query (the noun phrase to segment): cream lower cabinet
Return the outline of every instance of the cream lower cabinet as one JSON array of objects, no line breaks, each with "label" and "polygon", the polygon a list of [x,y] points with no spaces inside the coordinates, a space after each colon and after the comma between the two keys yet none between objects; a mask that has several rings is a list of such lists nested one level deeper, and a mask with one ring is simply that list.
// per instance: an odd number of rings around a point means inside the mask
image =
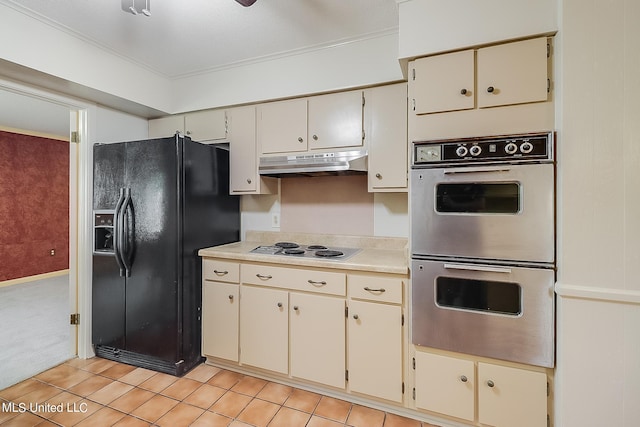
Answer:
[{"label": "cream lower cabinet", "polygon": [[203,264],[202,317],[202,355],[238,362],[239,315],[239,263],[209,259],[204,259]]},{"label": "cream lower cabinet", "polygon": [[340,388],[345,388],[345,299],[328,296],[294,293],[290,293],[290,370],[291,376],[308,380]]},{"label": "cream lower cabinet", "polygon": [[202,351],[204,355],[225,359],[238,362],[238,355],[239,285],[216,282],[210,282],[205,280],[203,284],[203,313],[202,317],[203,329]]},{"label": "cream lower cabinet", "polygon": [[[439,413],[454,417],[495,427],[547,427],[547,378],[545,372],[517,368],[427,352],[417,351],[415,357],[415,403],[417,408]],[[475,405],[477,395],[477,409]]]},{"label": "cream lower cabinet", "polygon": [[365,394],[392,401],[403,402],[403,315],[402,308],[404,289],[404,279],[388,275],[370,275],[350,274],[347,279],[349,296],[348,306],[349,310],[347,322],[348,341],[348,370],[350,391]]},{"label": "cream lower cabinet", "polygon": [[248,286],[243,286],[241,293],[240,322],[240,348],[241,354],[240,359],[241,363],[285,374],[288,372],[289,337],[288,332],[288,291]]}]

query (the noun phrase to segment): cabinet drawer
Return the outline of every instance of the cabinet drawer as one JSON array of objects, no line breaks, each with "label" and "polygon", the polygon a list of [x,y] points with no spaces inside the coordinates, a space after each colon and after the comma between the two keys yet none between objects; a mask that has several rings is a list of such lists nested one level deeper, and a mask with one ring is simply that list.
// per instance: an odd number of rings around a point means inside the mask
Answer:
[{"label": "cabinet drawer", "polygon": [[342,273],[312,270],[297,269],[259,265],[245,264],[241,264],[242,283],[274,287],[344,296],[346,293],[346,275]]},{"label": "cabinet drawer", "polygon": [[402,304],[403,300],[403,278],[371,276],[365,275],[348,275],[348,284],[349,296],[352,298],[391,303]]},{"label": "cabinet drawer", "polygon": [[224,261],[216,259],[203,259],[203,278],[207,280],[234,283],[239,283],[239,263]]}]

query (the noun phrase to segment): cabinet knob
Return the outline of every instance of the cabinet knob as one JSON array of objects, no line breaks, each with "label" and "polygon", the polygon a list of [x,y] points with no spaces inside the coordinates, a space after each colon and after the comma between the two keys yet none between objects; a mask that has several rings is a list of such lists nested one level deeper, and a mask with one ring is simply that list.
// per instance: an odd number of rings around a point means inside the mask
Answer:
[{"label": "cabinet knob", "polygon": [[376,173],[375,177],[379,179],[383,178],[381,177],[383,176],[379,173]]},{"label": "cabinet knob", "polygon": [[298,140],[298,142],[302,143],[304,141],[302,137],[299,137]]},{"label": "cabinet knob", "polygon": [[464,375],[463,374],[460,378],[460,381],[464,383],[466,383],[468,380],[468,378]]},{"label": "cabinet knob", "polygon": [[468,89],[465,88],[461,89],[460,94],[462,95],[466,95],[468,91],[466,90]]},{"label": "cabinet knob", "polygon": [[250,178],[246,178],[248,179],[246,180],[248,184],[251,184],[252,180]]},{"label": "cabinet knob", "polygon": [[233,295],[229,295],[228,297],[230,301],[231,299],[231,302],[234,298],[234,296]]},{"label": "cabinet knob", "polygon": [[487,88],[487,92],[489,93],[493,93],[495,90],[496,89],[492,86],[490,86]]},{"label": "cabinet knob", "polygon": [[492,388],[496,385],[495,384],[492,380],[488,380],[487,382],[487,386],[491,388]]},{"label": "cabinet knob", "polygon": [[313,140],[317,141],[318,140],[318,136],[314,134],[313,137],[312,135]]},{"label": "cabinet knob", "polygon": [[295,306],[293,307],[294,311],[298,311],[299,309],[299,307],[297,306]]},{"label": "cabinet knob", "polygon": [[359,318],[358,314],[354,314],[353,317],[354,320],[358,320]]},{"label": "cabinet knob", "polygon": [[280,302],[278,302],[277,305],[278,308],[282,308],[283,304]]}]

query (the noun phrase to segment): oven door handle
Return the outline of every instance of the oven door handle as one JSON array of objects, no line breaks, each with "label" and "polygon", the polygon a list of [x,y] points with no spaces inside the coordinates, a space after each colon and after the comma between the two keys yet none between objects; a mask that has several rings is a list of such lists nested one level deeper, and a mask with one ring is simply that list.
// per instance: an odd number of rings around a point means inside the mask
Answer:
[{"label": "oven door handle", "polygon": [[509,168],[462,168],[458,169],[446,169],[443,171],[444,175],[464,174],[475,173],[496,173],[509,172],[512,170]]},{"label": "oven door handle", "polygon": [[510,274],[513,272],[510,268],[490,266],[488,265],[477,265],[455,264],[444,264],[445,269],[463,270],[472,271],[490,272],[499,273]]}]

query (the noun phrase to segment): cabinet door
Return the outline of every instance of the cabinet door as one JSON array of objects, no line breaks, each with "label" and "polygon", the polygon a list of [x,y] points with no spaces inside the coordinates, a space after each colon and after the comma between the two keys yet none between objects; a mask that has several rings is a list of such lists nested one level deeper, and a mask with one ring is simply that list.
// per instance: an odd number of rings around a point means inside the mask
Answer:
[{"label": "cabinet door", "polygon": [[480,108],[524,103],[546,101],[548,96],[547,88],[548,81],[547,38],[540,38],[477,49],[477,64],[478,104]]},{"label": "cabinet door", "polygon": [[349,382],[351,391],[365,394],[397,402],[402,402],[402,327],[401,320],[402,312],[400,306],[390,305],[357,301],[350,301],[349,306],[348,329],[348,360]]},{"label": "cabinet door", "polygon": [[508,427],[512,426],[527,427],[547,427],[547,381],[545,373],[529,371],[479,362],[478,367],[478,406],[479,410],[478,419],[480,423],[498,427]]},{"label": "cabinet door", "polygon": [[259,179],[258,175],[257,166],[256,133],[256,109],[253,105],[246,107],[241,107],[228,110],[230,150],[230,185],[231,193],[246,193],[256,191]]},{"label": "cabinet door", "polygon": [[[422,352],[417,352],[415,356],[415,374],[416,404],[418,408],[440,413],[470,421],[474,421],[475,411],[475,392],[474,388],[475,380],[474,362],[462,359]],[[521,425],[516,423],[511,426]]]},{"label": "cabinet door", "polygon": [[238,362],[239,313],[238,305],[239,297],[239,285],[215,282],[203,281],[202,319],[202,351],[204,356],[216,357]]},{"label": "cabinet door", "polygon": [[226,139],[226,120],[224,110],[208,110],[185,114],[185,134],[195,141],[206,141],[222,139]]},{"label": "cabinet door", "polygon": [[242,301],[240,311],[240,363],[286,374],[288,370],[288,292],[280,290],[267,289],[257,287],[243,286],[241,290]]},{"label": "cabinet door", "polygon": [[177,133],[175,132],[184,133],[184,115],[173,115],[151,120],[148,122],[149,130],[149,138],[159,138],[172,136]]},{"label": "cabinet door", "polygon": [[406,191],[407,185],[407,170],[408,166],[407,157],[407,84],[398,84],[374,88],[367,91],[366,96],[365,114],[369,128],[366,136],[369,146],[369,160],[368,175],[369,191]]},{"label": "cabinet door", "polygon": [[363,145],[363,98],[362,91],[344,92],[310,97],[308,101],[309,116],[308,126],[309,149],[323,149],[345,147],[357,147]]},{"label": "cabinet door", "polygon": [[414,63],[411,79],[411,108],[414,114],[423,114],[470,109],[474,108],[474,97],[475,69],[474,65],[475,53],[472,49],[463,51],[417,59]]},{"label": "cabinet door", "polygon": [[291,372],[292,376],[340,388],[345,388],[345,299],[318,295],[290,293],[290,336]]},{"label": "cabinet door", "polygon": [[291,100],[262,104],[257,107],[258,121],[258,141],[261,153],[265,154],[278,153],[298,152],[307,150],[307,99],[295,99]]}]

